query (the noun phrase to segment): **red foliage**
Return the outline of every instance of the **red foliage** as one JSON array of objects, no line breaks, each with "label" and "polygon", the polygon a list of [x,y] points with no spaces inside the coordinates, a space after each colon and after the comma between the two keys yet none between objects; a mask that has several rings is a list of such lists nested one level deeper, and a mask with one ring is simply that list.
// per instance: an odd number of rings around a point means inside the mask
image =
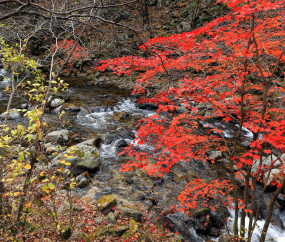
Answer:
[{"label": "red foliage", "polygon": [[[271,154],[274,149],[280,152],[285,152],[285,111],[282,105],[284,98],[281,94],[285,92],[283,85],[285,58],[284,54],[285,38],[284,26],[285,2],[269,0],[219,0],[227,4],[231,11],[225,17],[220,17],[209,23],[189,33],[175,34],[169,37],[158,37],[150,40],[141,46],[141,50],[150,50],[157,55],[148,58],[129,56],[103,61],[97,69],[103,71],[107,68],[112,69],[114,73],[119,75],[126,74],[139,70],[143,71],[134,92],[139,93],[144,87],[152,84],[154,78],[159,74],[165,74],[165,68],[170,73],[178,72],[186,74],[179,81],[179,87],[172,82],[172,87],[159,93],[152,98],[143,99],[142,102],[151,102],[159,105],[157,114],[142,120],[139,127],[137,140],[140,145],[146,143],[155,148],[151,157],[145,152],[140,152],[135,146],[131,145],[124,151],[135,159],[122,166],[122,171],[128,171],[137,168],[143,169],[151,175],[160,175],[164,172],[169,172],[173,165],[182,161],[187,162],[193,159],[199,159],[204,161],[208,159],[207,150],[221,150],[229,160],[235,160],[239,168],[245,168],[259,162],[260,157]],[[197,131],[200,122],[213,117],[220,117],[227,123],[233,121],[250,130],[254,136],[249,150],[242,155],[232,151],[228,144],[236,147],[233,143],[227,141],[223,132],[220,128],[208,126],[208,135]],[[208,195],[214,196],[218,193],[223,191],[228,181],[216,180],[210,183],[205,183],[199,179],[187,185],[186,190],[178,197],[185,210],[197,207],[196,199],[204,196],[206,202]],[[197,112],[196,107],[192,107],[192,102],[210,105],[213,111],[208,117]],[[182,114],[173,113],[177,108],[177,102],[184,103],[189,111]],[[257,175],[264,174],[264,168],[261,161]],[[179,57],[174,59],[169,56],[179,53]],[[234,138],[239,142],[239,133]],[[166,116],[167,111],[172,114]],[[150,163],[150,158],[155,162]]]},{"label": "red foliage", "polygon": [[[75,44],[74,40],[61,40],[63,41],[59,41],[56,46],[56,44],[52,46],[51,51],[52,52],[58,51],[59,50],[64,53],[65,57],[67,57],[70,53]],[[77,44],[71,57],[68,62],[70,64],[71,62],[80,58],[83,58],[87,56],[85,49],[78,43]],[[60,63],[61,65],[64,63],[63,59]]]}]

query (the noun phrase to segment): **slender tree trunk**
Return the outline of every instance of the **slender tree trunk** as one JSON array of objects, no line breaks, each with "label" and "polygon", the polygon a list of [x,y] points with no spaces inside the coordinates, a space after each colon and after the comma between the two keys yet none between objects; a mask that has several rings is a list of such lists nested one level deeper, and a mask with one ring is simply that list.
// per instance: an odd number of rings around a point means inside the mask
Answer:
[{"label": "slender tree trunk", "polygon": [[281,191],[281,190],[285,183],[285,176],[284,176],[281,184],[283,185],[277,189],[276,192],[273,193],[273,198],[272,198],[270,203],[269,208],[267,215],[265,225],[264,223],[263,229],[261,235],[260,242],[264,242],[266,237],[267,232],[271,219],[272,216],[275,203],[276,200]]},{"label": "slender tree trunk", "polygon": [[149,25],[150,23],[150,21],[148,9],[148,5],[147,0],[140,0],[139,4],[140,2],[141,15],[143,19],[143,24],[145,25]]},{"label": "slender tree trunk", "polygon": [[12,91],[10,95],[7,107],[7,111],[6,111],[7,113],[5,115],[5,125],[7,122],[10,109],[14,94],[15,90],[14,84],[14,80],[13,80],[14,78],[13,77],[11,78],[12,84],[11,83]]}]

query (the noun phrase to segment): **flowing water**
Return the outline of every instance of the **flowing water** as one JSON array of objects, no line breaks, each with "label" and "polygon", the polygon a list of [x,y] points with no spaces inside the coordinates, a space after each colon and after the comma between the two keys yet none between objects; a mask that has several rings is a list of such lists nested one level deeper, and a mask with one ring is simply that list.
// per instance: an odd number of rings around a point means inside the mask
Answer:
[{"label": "flowing water", "polygon": [[[150,177],[144,172],[139,170],[131,172],[125,173],[118,171],[122,164],[130,158],[117,155],[123,150],[115,145],[119,140],[125,140],[127,144],[133,142],[136,136],[136,126],[139,119],[155,114],[155,111],[139,109],[136,105],[135,101],[136,97],[132,96],[129,91],[123,90],[113,87],[104,87],[83,85],[86,81],[82,79],[69,79],[68,81],[71,85],[68,93],[64,94],[64,98],[69,101],[66,104],[66,108],[73,107],[81,107],[81,112],[67,112],[64,118],[65,123],[70,132],[70,137],[71,141],[69,145],[96,137],[101,137],[104,141],[100,154],[103,164],[99,170],[95,173],[92,179],[93,186],[100,188],[100,192],[95,194],[95,198],[110,194],[115,193],[129,200],[143,204],[150,210],[161,207],[168,201],[168,207],[177,203],[176,197],[182,191],[187,183],[198,177],[207,181],[212,178],[223,177],[228,180],[223,166],[218,164],[214,166],[210,164],[195,161],[186,163],[182,162],[174,166],[171,172],[163,178],[158,178]],[[161,218],[174,226],[190,241],[201,242],[210,239],[214,241],[218,240],[217,238],[203,235],[198,235],[192,222],[182,214],[178,212]],[[272,237],[274,242],[285,242],[285,211],[280,208],[276,208],[274,218],[280,222],[271,224],[268,233],[268,237]],[[8,96],[1,91],[8,84],[9,80],[4,81],[0,81],[0,104],[1,113],[5,108]],[[57,119],[55,115],[50,114],[50,122],[55,126],[60,126],[62,121]],[[135,144],[139,148],[147,152],[153,148],[151,146]],[[260,231],[256,230],[253,237],[253,242],[259,242]],[[78,190],[79,194],[84,195],[90,187]],[[264,218],[257,222],[260,227],[264,224]],[[6,72],[0,70],[0,75],[9,77]],[[233,216],[233,211],[229,209],[230,216]],[[230,131],[225,130],[226,133],[231,136]],[[227,224],[231,228],[231,221]],[[250,135],[245,129],[245,134]],[[18,106],[18,102],[13,105]],[[60,97],[61,94],[56,94]]]}]

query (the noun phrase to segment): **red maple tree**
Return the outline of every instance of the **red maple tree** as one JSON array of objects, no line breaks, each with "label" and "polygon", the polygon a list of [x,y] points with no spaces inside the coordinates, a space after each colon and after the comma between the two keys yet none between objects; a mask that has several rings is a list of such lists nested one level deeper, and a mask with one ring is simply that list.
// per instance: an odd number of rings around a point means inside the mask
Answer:
[{"label": "red maple tree", "polygon": [[[233,198],[235,210],[234,227],[234,240],[245,237],[245,230],[248,229],[247,241],[251,241],[260,208],[261,197],[269,183],[276,187],[271,200],[265,224],[262,231],[260,241],[265,240],[274,204],[285,182],[281,156],[285,150],[285,114],[284,103],[285,28],[285,1],[263,0],[220,0],[230,9],[229,13],[191,32],[173,35],[169,37],[159,37],[149,40],[140,47],[145,51],[150,51],[153,55],[148,58],[129,56],[103,61],[97,69],[103,71],[108,68],[118,75],[128,75],[136,70],[141,72],[134,92],[139,93],[152,84],[158,75],[168,76],[169,80],[164,89],[151,98],[143,98],[141,102],[158,104],[157,114],[140,121],[137,140],[139,144],[147,143],[154,148],[151,155],[140,151],[131,144],[124,152],[135,158],[122,166],[122,171],[129,171],[135,168],[144,169],[150,175],[161,175],[168,173],[173,165],[182,161],[186,162],[192,159],[209,160],[208,151],[220,151],[230,161],[231,181],[218,179],[206,184],[201,178],[189,183],[179,197],[181,205],[180,210],[188,212],[198,207],[197,199],[202,199],[205,206],[210,198],[214,198],[218,193],[223,195],[233,189]],[[221,127],[211,124],[213,118],[218,118],[225,124],[236,124],[237,129],[229,138]],[[238,153],[244,129],[250,130],[253,135],[248,150]],[[255,200],[256,184],[263,179],[265,184],[256,208]],[[236,172],[243,175],[244,185],[242,192],[242,200],[235,180]],[[171,80],[171,74],[179,72],[184,74],[177,83]],[[199,132],[199,125],[207,123],[208,134]],[[197,105],[206,105],[210,112],[198,112]],[[175,112],[181,104],[189,111],[181,113]],[[245,219],[248,214],[250,220],[249,227],[245,229]],[[270,175],[273,167],[279,167],[278,174]],[[238,227],[238,209],[241,209],[241,223]],[[268,156],[271,162],[265,164],[264,156]],[[248,193],[250,188],[254,192],[250,199]],[[251,212],[257,209],[256,216]],[[149,162],[150,156],[153,162]]]}]

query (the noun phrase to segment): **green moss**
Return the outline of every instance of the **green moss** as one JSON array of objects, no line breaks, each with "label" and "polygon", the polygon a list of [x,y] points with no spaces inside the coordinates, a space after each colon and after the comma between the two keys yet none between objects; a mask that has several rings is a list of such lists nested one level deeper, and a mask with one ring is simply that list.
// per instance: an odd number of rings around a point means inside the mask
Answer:
[{"label": "green moss", "polygon": [[122,236],[123,239],[127,239],[131,237],[133,233],[134,233],[139,229],[140,225],[140,224],[133,219],[132,218],[129,222],[129,230],[125,232]]},{"label": "green moss", "polygon": [[97,230],[96,230],[94,234],[96,238],[101,239],[103,239],[101,238],[108,235],[115,236],[115,231],[113,227],[109,227],[102,225],[100,225]]},{"label": "green moss", "polygon": [[99,211],[101,211],[105,209],[107,209],[115,205],[116,205],[116,200],[114,196],[112,195],[107,195],[109,196],[105,196],[101,198],[97,201],[97,207]]},{"label": "green moss", "polygon": [[211,210],[208,208],[199,208],[201,209],[197,209],[195,212],[195,216],[197,217],[201,217],[205,215],[208,215],[209,214]]}]

